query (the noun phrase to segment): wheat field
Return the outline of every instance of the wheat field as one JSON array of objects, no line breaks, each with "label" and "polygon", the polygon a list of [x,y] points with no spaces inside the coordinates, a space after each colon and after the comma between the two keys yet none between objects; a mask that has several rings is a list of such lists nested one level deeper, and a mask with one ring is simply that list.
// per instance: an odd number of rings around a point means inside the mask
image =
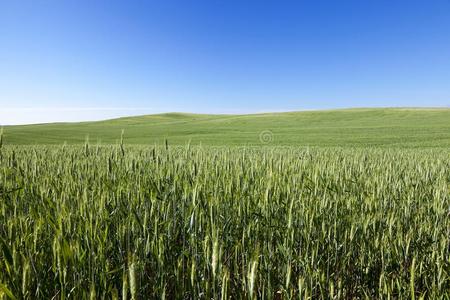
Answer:
[{"label": "wheat field", "polygon": [[353,298],[406,299],[437,299],[450,297],[450,155],[440,150],[414,150],[265,147],[135,146],[94,146],[87,143],[83,146],[3,146],[0,151],[0,298],[23,299],[119,299],[349,299]]}]

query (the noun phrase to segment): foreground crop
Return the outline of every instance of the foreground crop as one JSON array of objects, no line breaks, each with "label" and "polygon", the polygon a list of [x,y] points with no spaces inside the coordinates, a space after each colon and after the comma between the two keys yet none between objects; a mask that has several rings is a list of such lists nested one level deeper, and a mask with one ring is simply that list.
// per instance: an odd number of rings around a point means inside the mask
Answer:
[{"label": "foreground crop", "polygon": [[450,297],[450,198],[450,154],[429,150],[356,150],[205,148],[125,148],[106,147],[92,148],[86,147],[5,147],[0,152],[0,296],[22,298],[169,298],[313,298],[443,298]]}]

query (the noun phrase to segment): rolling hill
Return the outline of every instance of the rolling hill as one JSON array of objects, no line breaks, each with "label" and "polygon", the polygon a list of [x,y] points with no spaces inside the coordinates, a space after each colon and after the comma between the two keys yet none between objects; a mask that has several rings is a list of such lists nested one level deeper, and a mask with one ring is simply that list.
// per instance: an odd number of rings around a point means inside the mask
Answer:
[{"label": "rolling hill", "polygon": [[148,144],[163,143],[166,138],[170,144],[187,144],[218,145],[255,145],[330,146],[363,146],[402,147],[441,147],[445,148],[450,146],[450,109],[377,108],[375,109],[348,109],[238,115],[217,115],[172,113],[121,118],[103,121],[72,123],[57,123],[33,125],[7,126],[3,127],[5,144],[13,145],[38,144],[75,144],[84,143],[88,136],[91,143],[111,144],[118,141],[124,129],[125,144]]}]

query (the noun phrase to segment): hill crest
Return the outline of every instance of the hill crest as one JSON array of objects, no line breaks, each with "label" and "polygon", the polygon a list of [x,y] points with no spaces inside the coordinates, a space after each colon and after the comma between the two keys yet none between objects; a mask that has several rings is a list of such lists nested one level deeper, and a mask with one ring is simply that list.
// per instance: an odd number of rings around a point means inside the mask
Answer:
[{"label": "hill crest", "polygon": [[[9,145],[30,144],[82,144],[88,135],[91,142],[116,143],[123,128],[127,144],[149,144],[162,143],[166,138],[173,144],[185,144],[189,141],[193,144],[214,145],[236,145],[307,146],[365,146],[448,147],[450,143],[450,108],[352,108],[354,109],[318,110],[233,115],[229,114],[217,114],[169,113],[118,118],[109,120],[74,123],[54,123],[31,125],[4,126],[4,140]],[[261,140],[260,136],[262,132],[270,132],[271,138],[267,140]]]}]

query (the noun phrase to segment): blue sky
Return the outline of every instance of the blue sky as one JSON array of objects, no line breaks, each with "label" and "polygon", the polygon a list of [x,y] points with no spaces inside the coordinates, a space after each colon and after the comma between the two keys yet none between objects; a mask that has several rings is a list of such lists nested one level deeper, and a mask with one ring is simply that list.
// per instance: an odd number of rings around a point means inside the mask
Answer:
[{"label": "blue sky", "polygon": [[60,1],[40,1],[0,0],[0,124],[7,124],[98,119],[120,116],[174,111],[208,113],[240,113],[353,107],[406,106],[450,106],[450,0],[422,1],[243,1],[222,0],[194,1]]}]

